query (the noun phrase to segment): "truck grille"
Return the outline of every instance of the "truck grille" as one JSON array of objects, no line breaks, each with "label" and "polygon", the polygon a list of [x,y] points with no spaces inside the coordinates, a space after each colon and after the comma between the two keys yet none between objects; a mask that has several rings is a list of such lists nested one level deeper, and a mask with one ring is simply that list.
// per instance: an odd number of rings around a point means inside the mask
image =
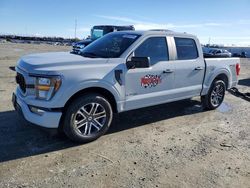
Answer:
[{"label": "truck grille", "polygon": [[19,84],[20,88],[24,94],[26,91],[26,85],[25,80],[22,74],[18,73],[17,72],[16,79],[16,83]]}]

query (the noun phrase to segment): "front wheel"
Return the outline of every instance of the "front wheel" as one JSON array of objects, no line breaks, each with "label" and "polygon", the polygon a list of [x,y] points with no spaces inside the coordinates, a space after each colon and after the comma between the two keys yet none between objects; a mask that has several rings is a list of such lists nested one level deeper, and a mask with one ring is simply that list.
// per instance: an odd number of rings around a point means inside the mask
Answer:
[{"label": "front wheel", "polygon": [[98,94],[87,94],[78,98],[71,103],[68,108],[65,115],[64,124],[64,131],[67,136],[72,140],[77,142],[84,143],[92,141],[105,134],[109,127],[112,121],[113,115],[112,108],[109,102],[102,96]]},{"label": "front wheel", "polygon": [[220,106],[224,99],[226,88],[225,82],[222,80],[215,80],[212,84],[207,95],[201,97],[201,100],[204,108],[210,110],[212,110],[218,108]]}]

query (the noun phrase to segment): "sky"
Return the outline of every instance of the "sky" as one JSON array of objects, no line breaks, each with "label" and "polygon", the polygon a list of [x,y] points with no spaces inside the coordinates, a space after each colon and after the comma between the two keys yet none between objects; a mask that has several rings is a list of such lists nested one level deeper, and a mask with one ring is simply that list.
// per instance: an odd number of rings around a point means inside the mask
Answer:
[{"label": "sky", "polygon": [[86,37],[90,32],[90,28],[94,25],[110,24],[121,25],[134,25],[136,30],[161,29],[166,29],[194,34],[198,37],[203,44],[211,43],[212,44],[217,44],[245,46],[250,46],[250,0],[208,0],[204,1],[200,0],[127,0],[123,1],[119,0],[0,0],[0,34],[14,34],[44,36],[57,36],[71,38],[75,37],[75,20],[77,20],[77,37],[81,39]]}]

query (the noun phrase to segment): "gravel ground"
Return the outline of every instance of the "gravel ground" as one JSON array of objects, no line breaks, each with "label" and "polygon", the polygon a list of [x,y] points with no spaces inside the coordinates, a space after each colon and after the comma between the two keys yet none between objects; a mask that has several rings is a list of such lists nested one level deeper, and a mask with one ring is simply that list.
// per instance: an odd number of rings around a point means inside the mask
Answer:
[{"label": "gravel ground", "polygon": [[[181,101],[123,113],[116,115],[115,119],[109,132],[94,142],[82,145],[77,145],[66,138],[54,136],[37,127],[26,125],[13,110],[11,102],[11,95],[16,85],[14,81],[15,72],[10,70],[15,64],[20,56],[29,53],[51,51],[68,51],[70,47],[44,45],[16,44],[0,44],[0,182],[0,187],[108,187],[208,187],[250,187],[250,102],[227,92],[224,102],[221,107],[213,111],[202,111],[199,98]],[[242,60],[241,73],[238,89],[243,93],[250,92],[250,60]]]}]

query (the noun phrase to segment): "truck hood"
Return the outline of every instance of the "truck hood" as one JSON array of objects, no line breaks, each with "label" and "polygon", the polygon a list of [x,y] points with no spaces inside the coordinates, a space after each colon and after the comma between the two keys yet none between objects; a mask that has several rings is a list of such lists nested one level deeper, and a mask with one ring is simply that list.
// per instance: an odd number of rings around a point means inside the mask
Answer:
[{"label": "truck hood", "polygon": [[93,39],[86,39],[84,40],[83,40],[79,42],[75,43],[74,47],[75,46],[80,45],[84,45],[82,44],[87,45],[94,41]]},{"label": "truck hood", "polygon": [[17,65],[20,68],[27,72],[37,72],[42,71],[42,72],[46,71],[50,72],[51,71],[56,71],[62,69],[66,69],[70,67],[77,66],[95,66],[103,64],[105,64],[109,60],[102,58],[89,58],[78,55],[72,54],[69,52],[54,52],[50,53],[44,53],[27,55],[22,57],[19,61]]}]

